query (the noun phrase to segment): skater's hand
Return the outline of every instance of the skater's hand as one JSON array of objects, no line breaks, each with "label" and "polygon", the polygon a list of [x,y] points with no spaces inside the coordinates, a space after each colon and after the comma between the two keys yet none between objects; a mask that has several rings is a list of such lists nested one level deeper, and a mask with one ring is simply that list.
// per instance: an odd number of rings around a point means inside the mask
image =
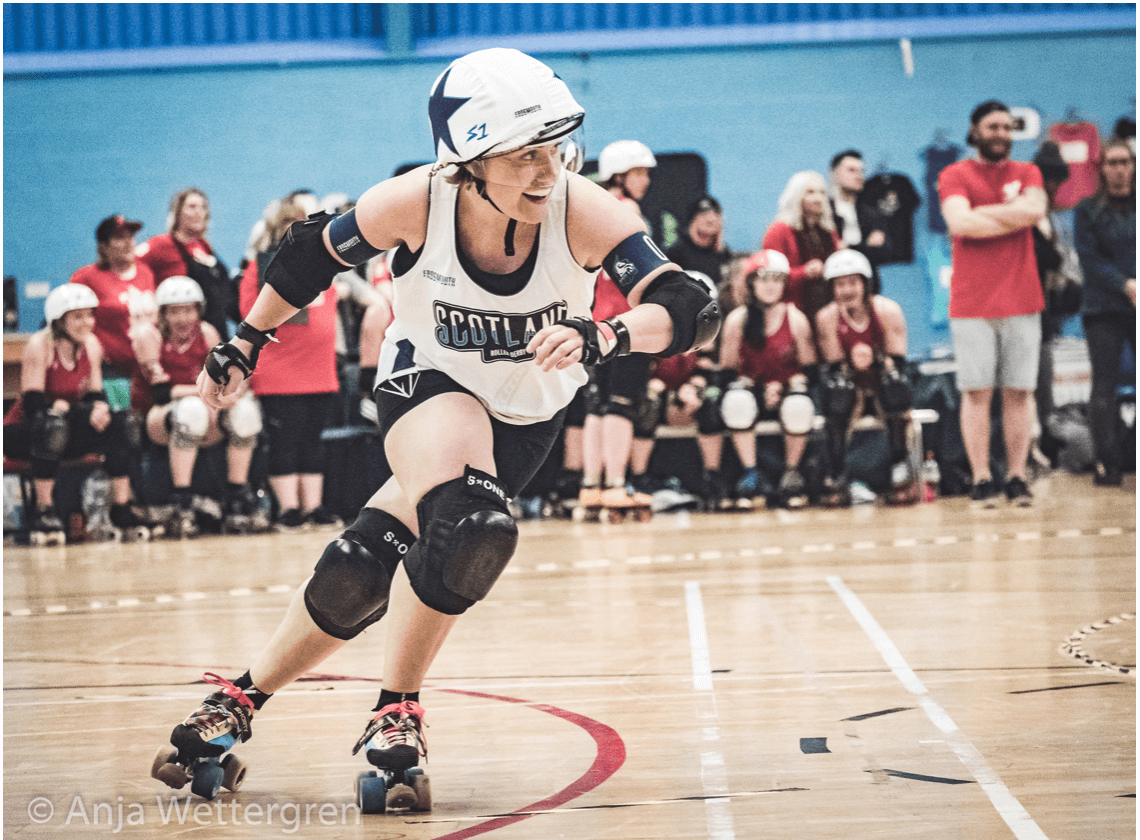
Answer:
[{"label": "skater's hand", "polygon": [[235,405],[245,391],[245,377],[239,369],[232,367],[229,371],[229,381],[225,384],[215,383],[203,369],[199,374],[196,385],[200,396],[206,404],[212,408],[220,410],[230,408]]},{"label": "skater's hand", "polygon": [[536,362],[542,371],[563,370],[582,360],[584,342],[580,333],[572,327],[558,324],[554,324],[540,330],[527,345],[527,350],[534,353]]},{"label": "skater's hand", "polygon": [[766,382],[764,396],[766,409],[772,409],[776,407],[780,404],[783,394],[783,386],[781,382],[777,381]]},{"label": "skater's hand", "polygon": [[93,403],[89,419],[91,425],[96,432],[102,432],[107,428],[111,421],[111,413],[108,403],[101,401]]}]

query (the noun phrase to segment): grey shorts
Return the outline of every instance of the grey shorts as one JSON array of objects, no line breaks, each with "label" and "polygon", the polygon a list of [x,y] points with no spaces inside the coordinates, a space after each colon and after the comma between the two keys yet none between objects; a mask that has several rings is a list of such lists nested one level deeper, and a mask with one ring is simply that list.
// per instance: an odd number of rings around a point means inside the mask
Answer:
[{"label": "grey shorts", "polygon": [[1036,388],[1042,333],[1040,313],[993,319],[950,319],[950,325],[957,368],[957,384],[960,391],[965,391],[989,388],[1008,388],[1032,391]]}]

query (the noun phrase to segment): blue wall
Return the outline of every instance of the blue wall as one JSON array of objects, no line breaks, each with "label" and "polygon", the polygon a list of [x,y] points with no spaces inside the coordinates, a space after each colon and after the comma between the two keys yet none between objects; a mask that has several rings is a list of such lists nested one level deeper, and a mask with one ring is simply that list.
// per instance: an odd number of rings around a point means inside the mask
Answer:
[{"label": "blue wall", "polygon": [[[263,66],[4,79],[4,275],[56,285],[95,257],[94,226],[115,211],[145,222],[140,238],[162,232],[169,198],[176,191],[195,184],[210,196],[213,214],[210,239],[229,266],[238,263],[247,233],[267,202],[297,187],[358,194],[403,163],[428,159],[430,142],[424,105],[430,85],[447,58],[297,66]],[[1119,116],[1135,116],[1135,32],[931,39],[914,41],[914,77],[906,76],[898,41],[884,41],[541,56],[565,79],[587,111],[587,139],[593,156],[609,141],[634,136],[658,151],[697,151],[709,163],[710,189],[726,207],[728,244],[738,251],[757,247],[789,175],[804,168],[825,172],[830,155],[845,147],[861,148],[871,170],[881,163],[910,177],[921,194],[924,165],[920,155],[939,129],[961,146],[971,108],[992,96],[1040,112],[1043,129],[1073,109],[1108,135]],[[930,296],[918,262],[884,271],[885,292],[903,303],[911,324],[911,354],[919,356],[948,336],[929,324]],[[22,327],[32,329],[43,315],[40,301],[24,301],[21,312]],[[915,215],[918,254],[929,245],[924,206]],[[1014,157],[1029,159],[1037,141],[1015,142]]]}]

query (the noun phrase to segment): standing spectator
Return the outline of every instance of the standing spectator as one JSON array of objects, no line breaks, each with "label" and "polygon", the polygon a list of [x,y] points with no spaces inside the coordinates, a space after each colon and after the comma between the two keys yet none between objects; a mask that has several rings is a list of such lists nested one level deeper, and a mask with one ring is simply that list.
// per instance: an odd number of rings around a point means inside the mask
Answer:
[{"label": "standing spectator", "polygon": [[961,429],[973,477],[971,500],[993,508],[1001,491],[990,470],[990,411],[994,387],[1001,387],[1003,427],[1007,462],[1006,497],[1019,507],[1033,504],[1025,476],[1033,423],[1032,393],[1036,385],[1044,301],[1035,258],[1032,228],[1043,218],[1047,205],[1041,172],[1035,165],[1010,160],[1012,119],[1007,105],[992,99],[973,109],[967,142],[978,149],[976,157],[947,166],[938,178],[941,204],[952,239],[952,266],[950,315],[959,389],[962,393]]},{"label": "standing spectator", "polygon": [[1041,171],[1049,210],[1033,228],[1036,261],[1043,291],[1045,306],[1042,316],[1042,337],[1038,378],[1035,394],[1037,424],[1040,430],[1036,437],[1040,451],[1034,449],[1031,457],[1047,458],[1050,462],[1057,455],[1060,443],[1048,433],[1048,418],[1054,411],[1053,392],[1054,367],[1053,362],[1053,342],[1061,333],[1065,319],[1077,313],[1080,307],[1082,275],[1070,229],[1060,224],[1055,214],[1057,192],[1069,176],[1069,166],[1063,159],[1056,143],[1045,141],[1032,161]]},{"label": "standing spectator", "polygon": [[[249,380],[263,410],[268,441],[270,484],[278,504],[277,525],[288,530],[308,525],[334,525],[340,520],[323,507],[323,463],[321,455],[321,433],[328,424],[334,408],[338,386],[336,367],[336,288],[332,284],[278,328],[277,340],[262,351],[257,375]],[[289,196],[281,200],[257,247],[257,258],[246,267],[241,284],[241,310],[248,313],[263,286],[264,272],[290,225],[306,218],[306,208]]]},{"label": "standing spectator", "polygon": [[814,323],[814,316],[828,301],[823,272],[824,261],[841,246],[826,192],[826,184],[822,175],[812,170],[795,173],[789,180],[779,199],[776,219],[769,227],[763,239],[763,249],[779,251],[788,259],[790,271],[785,291],[785,301],[792,303]]},{"label": "standing spectator", "polygon": [[186,276],[195,281],[203,291],[206,301],[203,320],[212,325],[222,339],[229,338],[228,320],[239,321],[236,291],[227,269],[205,237],[209,226],[210,214],[208,197],[199,188],[189,188],[175,194],[171,200],[167,221],[168,232],[151,238],[137,249],[139,261],[148,265],[152,270],[156,287],[170,276]]},{"label": "standing spectator", "polygon": [[731,259],[731,255],[724,242],[723,229],[723,212],[720,204],[714,197],[706,195],[698,199],[688,208],[687,223],[678,240],[666,253],[671,260],[690,273],[698,272],[708,278],[715,289],[719,289],[724,279],[725,268]]},{"label": "standing spectator", "polygon": [[158,325],[138,330],[133,342],[140,365],[132,386],[132,406],[144,417],[147,434],[155,444],[167,447],[173,487],[173,514],[168,528],[173,536],[194,536],[197,532],[191,483],[199,449],[227,440],[228,486],[224,506],[226,530],[249,531],[257,515],[256,501],[248,483],[249,466],[262,424],[259,407],[248,392],[235,405],[222,411],[207,406],[197,394],[196,380],[211,347],[220,342],[215,327],[201,319],[206,297],[196,282],[187,277],[173,277],[164,280],[155,292],[159,316]]},{"label": "standing spectator", "polygon": [[1114,487],[1122,482],[1121,454],[1117,431],[1117,389],[1124,343],[1128,342],[1135,358],[1136,306],[1136,161],[1134,152],[1125,140],[1113,140],[1104,149],[1100,164],[1098,191],[1077,204],[1074,223],[1077,250],[1084,275],[1084,286],[1081,313],[1092,367],[1092,390],[1089,407],[1091,431],[1096,448],[1095,483]]},{"label": "standing spectator", "polygon": [[29,338],[22,357],[20,395],[4,418],[4,456],[29,459],[36,505],[29,528],[34,544],[63,533],[64,527],[53,505],[53,492],[60,461],[94,452],[104,453],[106,470],[111,477],[113,498],[120,503],[114,517],[125,526],[142,524],[136,517],[129,522],[122,518],[130,498],[127,450],[122,424],[114,424],[103,388],[101,368],[102,349],[93,332],[98,301],[90,287],[69,283],[52,290],[45,301],[46,327]]},{"label": "standing spectator", "polygon": [[860,216],[857,200],[865,185],[865,169],[862,154],[853,148],[837,153],[830,161],[830,202],[838,235],[843,246],[857,249],[869,258],[874,274],[871,293],[876,295],[881,288],[877,268],[881,259],[880,254],[886,242],[886,235],[882,229],[871,229],[870,221]]},{"label": "standing spectator", "polygon": [[722,413],[745,471],[735,490],[742,501],[768,494],[771,484],[757,468],[755,423],[757,418],[780,421],[784,433],[785,469],[773,496],[779,507],[799,507],[806,503],[806,483],[798,470],[815,417],[811,399],[807,394],[806,366],[817,364],[811,326],[806,318],[794,305],[783,300],[789,269],[788,261],[781,252],[766,250],[752,256],[741,265],[744,293],[743,303],[726,316],[720,350],[720,367],[737,375],[722,399]]},{"label": "standing spectator", "polygon": [[889,503],[917,502],[917,481],[908,458],[908,434],[913,394],[906,375],[906,324],[900,304],[881,295],[870,293],[872,272],[869,260],[857,250],[845,249],[833,254],[825,264],[825,273],[834,300],[817,314],[816,331],[827,373],[823,386],[823,407],[827,425],[829,465],[823,497],[828,505],[844,504],[850,499],[846,479],[846,454],[853,421],[873,410],[886,427],[891,463]]}]

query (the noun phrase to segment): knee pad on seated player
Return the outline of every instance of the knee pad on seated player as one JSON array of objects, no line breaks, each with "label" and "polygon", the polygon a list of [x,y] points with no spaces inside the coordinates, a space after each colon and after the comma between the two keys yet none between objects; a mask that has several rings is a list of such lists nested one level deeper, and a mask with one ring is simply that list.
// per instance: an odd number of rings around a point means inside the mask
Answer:
[{"label": "knee pad on seated player", "polygon": [[42,412],[33,420],[30,453],[31,459],[52,462],[61,460],[70,436],[67,415],[52,410]]},{"label": "knee pad on seated player", "polygon": [[856,388],[854,382],[843,374],[837,374],[828,379],[824,385],[822,396],[823,410],[824,416],[831,420],[844,420],[849,417],[854,410],[856,402]]},{"label": "knee pad on seated player", "polygon": [[304,593],[305,604],[312,619],[322,631],[336,638],[345,640],[352,639],[369,626],[382,618],[387,610],[391,581],[399,562],[406,556],[415,540],[411,531],[392,515],[376,508],[364,508],[354,522],[336,539],[328,545],[317,565]]},{"label": "knee pad on seated player", "polygon": [[910,385],[906,378],[896,371],[884,371],[880,384],[879,399],[883,410],[888,414],[901,414],[909,410],[913,404],[913,393]]},{"label": "knee pad on seated player", "polygon": [[171,403],[166,420],[170,435],[170,444],[176,448],[193,448],[198,446],[209,427],[210,414],[209,409],[198,396],[186,396]]},{"label": "knee pad on seated player", "polygon": [[256,444],[257,437],[263,428],[261,411],[258,404],[250,394],[241,399],[232,407],[224,411],[220,417],[220,423],[227,435],[229,445],[241,449],[250,449]]},{"label": "knee pad on seated player", "polygon": [[779,419],[784,432],[791,435],[806,435],[812,430],[815,412],[812,400],[805,392],[793,392],[786,395],[781,402],[779,410]]},{"label": "knee pad on seated player", "polygon": [[634,420],[634,434],[636,438],[645,439],[652,439],[661,419],[662,409],[662,396],[660,392],[647,389],[646,393],[637,405]]},{"label": "knee pad on seated player", "polygon": [[509,512],[507,495],[498,478],[467,466],[463,476],[433,487],[420,501],[417,512],[421,536],[405,559],[405,568],[414,591],[425,605],[441,613],[458,616],[487,595],[513,555],[518,539],[517,528]]},{"label": "knee pad on seated player", "polygon": [[758,405],[754,393],[749,389],[741,387],[730,387],[724,394],[720,407],[720,413],[726,427],[731,430],[738,431],[750,430],[755,424],[758,413]]},{"label": "knee pad on seated player", "polygon": [[638,405],[634,400],[628,397],[620,395],[610,395],[605,405],[605,414],[608,416],[616,416],[628,420],[632,423],[636,418],[638,410]]}]

